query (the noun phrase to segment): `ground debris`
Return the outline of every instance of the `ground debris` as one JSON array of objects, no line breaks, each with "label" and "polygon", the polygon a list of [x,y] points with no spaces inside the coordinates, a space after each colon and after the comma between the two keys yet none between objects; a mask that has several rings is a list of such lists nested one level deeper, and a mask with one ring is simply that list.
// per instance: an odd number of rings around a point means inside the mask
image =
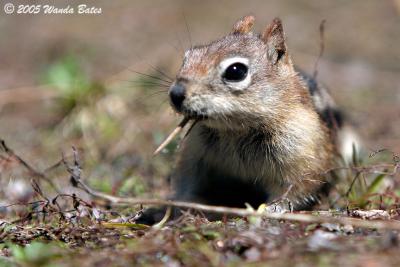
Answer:
[{"label": "ground debris", "polygon": [[373,220],[378,219],[390,219],[390,216],[388,212],[384,210],[352,210],[351,212],[350,210],[350,215],[354,217],[359,217],[363,219]]},{"label": "ground debris", "polygon": [[[395,230],[380,235],[369,230],[344,230],[347,226],[317,225],[304,232],[308,225],[303,223],[280,222],[264,219],[261,226],[255,226],[246,220],[233,218],[226,221],[209,222],[200,216],[188,214],[176,221],[167,222],[162,228],[139,227],[125,218],[132,217],[126,214],[119,223],[109,217],[99,223],[94,216],[80,224],[61,220],[57,217],[44,223],[34,219],[30,222],[9,223],[4,221],[0,229],[1,247],[1,256],[26,264],[39,259],[53,265],[68,259],[70,266],[121,266],[136,264],[175,266],[195,266],[199,264],[215,266],[234,263],[240,261],[245,265],[258,262],[270,263],[276,266],[284,266],[289,263],[296,265],[295,258],[310,263],[319,258],[321,250],[333,254],[340,255],[341,261],[350,260],[357,263],[354,253],[374,254],[378,256],[382,253],[393,253],[393,261],[400,260],[399,255],[390,249],[398,246],[398,234]],[[52,251],[52,256],[29,258],[32,249],[46,255],[45,251]],[[98,213],[104,213],[99,209]]]},{"label": "ground debris", "polygon": [[309,238],[308,242],[308,246],[310,250],[315,251],[322,249],[338,250],[338,245],[331,241],[336,240],[337,236],[337,235],[333,233],[320,230],[318,230],[314,232],[314,234]]}]

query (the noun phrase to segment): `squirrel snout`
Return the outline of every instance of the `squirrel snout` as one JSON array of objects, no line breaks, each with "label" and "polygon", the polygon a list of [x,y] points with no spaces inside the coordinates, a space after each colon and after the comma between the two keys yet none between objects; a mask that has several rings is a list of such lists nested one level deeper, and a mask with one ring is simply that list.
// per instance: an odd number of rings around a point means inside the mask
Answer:
[{"label": "squirrel snout", "polygon": [[171,87],[169,91],[169,95],[171,102],[176,109],[177,111],[181,111],[183,102],[185,98],[186,90],[185,86],[181,84],[177,83]]}]

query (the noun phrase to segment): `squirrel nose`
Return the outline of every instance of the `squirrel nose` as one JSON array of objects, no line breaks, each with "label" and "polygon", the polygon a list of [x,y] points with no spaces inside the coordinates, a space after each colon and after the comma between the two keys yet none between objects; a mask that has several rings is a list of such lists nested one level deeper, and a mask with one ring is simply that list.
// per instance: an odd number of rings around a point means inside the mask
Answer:
[{"label": "squirrel nose", "polygon": [[185,98],[186,88],[181,84],[175,84],[175,85],[171,87],[169,93],[170,99],[175,108],[179,111],[181,110],[183,102]]}]

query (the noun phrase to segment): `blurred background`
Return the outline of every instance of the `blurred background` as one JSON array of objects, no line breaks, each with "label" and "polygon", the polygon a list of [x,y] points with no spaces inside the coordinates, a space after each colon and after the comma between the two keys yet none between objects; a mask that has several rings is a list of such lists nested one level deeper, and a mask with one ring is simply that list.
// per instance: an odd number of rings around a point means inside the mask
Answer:
[{"label": "blurred background", "polygon": [[[127,1],[22,1],[8,0],[1,3],[53,5],[60,8],[82,4],[101,8],[101,14],[45,15],[6,14],[0,9],[0,138],[40,171],[60,160],[62,152],[70,155],[72,146],[76,146],[81,153],[85,179],[94,187],[105,192],[122,195],[141,195],[163,197],[167,193],[166,179],[173,165],[176,142],[172,144],[158,157],[152,157],[152,152],[181,119],[169,107],[166,91],[168,82],[156,80],[152,76],[165,80],[174,76],[181,63],[183,51],[193,44],[205,44],[228,33],[236,19],[252,12],[256,17],[255,31],[260,31],[276,16],[283,20],[289,49],[297,66],[312,74],[319,51],[319,25],[325,18],[325,51],[318,68],[318,80],[326,85],[362,138],[368,151],[387,149],[399,155],[400,148],[400,1],[354,0],[321,1],[317,0],[269,1],[210,1],[171,0]],[[26,196],[26,190],[17,180],[27,174],[19,173],[3,162],[0,172],[2,193],[18,192],[13,197],[17,200]],[[60,185],[68,183],[68,175],[61,170],[54,174]]]}]

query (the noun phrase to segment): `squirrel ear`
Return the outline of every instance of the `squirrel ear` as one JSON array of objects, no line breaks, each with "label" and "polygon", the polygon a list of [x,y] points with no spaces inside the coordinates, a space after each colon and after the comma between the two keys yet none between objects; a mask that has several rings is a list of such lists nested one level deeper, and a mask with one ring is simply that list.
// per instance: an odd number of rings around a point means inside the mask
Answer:
[{"label": "squirrel ear", "polygon": [[243,17],[234,24],[232,31],[233,34],[245,34],[249,32],[254,24],[255,18],[253,15],[248,15]]},{"label": "squirrel ear", "polygon": [[267,53],[268,57],[274,64],[277,62],[285,55],[286,51],[285,37],[283,29],[281,20],[279,18],[275,18],[272,22],[265,30],[261,36],[261,38],[267,45],[267,49],[268,49]]}]

